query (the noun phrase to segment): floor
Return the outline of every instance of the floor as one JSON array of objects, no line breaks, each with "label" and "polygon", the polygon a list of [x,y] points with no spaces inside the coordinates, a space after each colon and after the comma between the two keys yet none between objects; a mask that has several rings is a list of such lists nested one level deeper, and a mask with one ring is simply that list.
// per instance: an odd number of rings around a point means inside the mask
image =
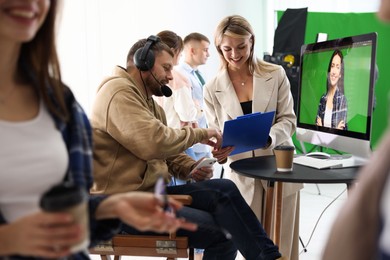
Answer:
[{"label": "floor", "polygon": [[318,187],[314,184],[305,184],[304,188],[301,192],[300,236],[302,241],[306,248],[307,252],[304,251],[301,243],[300,248],[300,260],[320,260],[323,247],[326,242],[329,231],[333,221],[337,216],[338,211],[345,202],[347,198],[346,184],[319,184]]},{"label": "floor", "polygon": [[[322,250],[327,238],[329,230],[333,221],[336,217],[338,211],[347,198],[346,185],[342,184],[319,184],[318,187],[314,184],[305,184],[305,186],[301,191],[301,205],[300,228],[300,236],[302,241],[305,246],[307,251],[305,253],[302,244],[300,244],[300,260],[320,260]],[[123,257],[124,260],[161,260],[165,258],[137,257]],[[94,260],[100,259],[98,256],[94,255],[90,257]]]}]

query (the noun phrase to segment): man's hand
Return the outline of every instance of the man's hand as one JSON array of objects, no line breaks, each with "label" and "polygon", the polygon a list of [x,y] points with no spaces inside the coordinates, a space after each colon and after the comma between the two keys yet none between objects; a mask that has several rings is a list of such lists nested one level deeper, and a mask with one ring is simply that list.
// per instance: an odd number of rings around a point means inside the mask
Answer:
[{"label": "man's hand", "polygon": [[191,176],[193,180],[197,182],[211,179],[213,177],[213,173],[214,167],[213,169],[213,164],[206,165],[199,168],[197,166],[206,158],[203,158],[199,160],[193,165],[193,169],[191,172]]},{"label": "man's hand", "polygon": [[207,139],[202,140],[201,143],[209,145],[213,147],[215,148],[213,149],[218,149],[221,147],[222,143],[222,132],[216,129],[212,129],[208,128],[207,131],[208,135]]}]

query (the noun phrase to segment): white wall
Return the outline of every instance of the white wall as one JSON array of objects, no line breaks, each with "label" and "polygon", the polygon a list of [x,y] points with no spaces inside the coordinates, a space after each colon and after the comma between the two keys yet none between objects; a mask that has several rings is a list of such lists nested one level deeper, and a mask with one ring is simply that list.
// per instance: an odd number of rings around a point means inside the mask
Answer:
[{"label": "white wall", "polygon": [[207,64],[201,67],[207,78],[211,78],[218,68],[219,60],[213,42],[213,35],[215,27],[223,17],[233,14],[239,14],[247,18],[255,30],[256,38],[255,50],[258,56],[262,57],[265,51],[272,52],[275,26],[275,10],[284,10],[288,8],[294,8],[309,7],[309,11],[334,12],[375,12],[378,7],[379,0],[362,1],[348,0],[330,0],[324,1],[292,0],[186,0],[69,0],[64,2],[64,8],[59,30],[58,41],[59,54],[64,81],[71,87],[79,101],[85,109],[89,113],[97,87],[102,79],[110,74],[115,64],[124,66],[128,50],[137,40],[166,29],[174,31],[183,37],[189,33],[196,31],[205,34],[211,40],[210,51],[211,55]]},{"label": "white wall", "polygon": [[264,32],[268,25],[264,15],[266,2],[255,0],[198,0],[194,1],[182,0],[75,0],[71,1],[64,1],[64,8],[58,38],[58,46],[64,81],[71,87],[79,101],[88,113],[92,103],[96,89],[103,77],[109,75],[116,64],[124,66],[128,50],[137,40],[166,29],[174,31],[183,37],[188,34],[195,31],[205,34],[211,41],[210,49],[211,55],[207,64],[201,68],[207,78],[211,78],[217,70],[219,62],[213,42],[214,29],[220,20],[227,15],[240,14],[247,18],[254,28],[257,37],[256,50],[261,58],[266,47]]}]

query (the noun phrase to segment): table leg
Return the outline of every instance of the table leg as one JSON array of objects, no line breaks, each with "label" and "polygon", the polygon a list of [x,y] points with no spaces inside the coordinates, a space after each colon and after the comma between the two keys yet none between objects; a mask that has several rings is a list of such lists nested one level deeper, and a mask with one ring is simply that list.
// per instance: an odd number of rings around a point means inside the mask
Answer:
[{"label": "table leg", "polygon": [[276,182],[276,186],[275,191],[276,195],[275,196],[275,205],[274,210],[275,208],[274,217],[274,227],[273,240],[276,245],[280,245],[281,233],[282,214],[282,210],[283,200],[282,202],[283,196],[283,182]]},{"label": "table leg", "polygon": [[271,237],[271,233],[272,229],[271,228],[273,211],[274,191],[274,182],[270,181],[267,182],[266,199],[265,206],[264,219],[263,224],[264,222],[264,228],[269,237],[270,235]]}]

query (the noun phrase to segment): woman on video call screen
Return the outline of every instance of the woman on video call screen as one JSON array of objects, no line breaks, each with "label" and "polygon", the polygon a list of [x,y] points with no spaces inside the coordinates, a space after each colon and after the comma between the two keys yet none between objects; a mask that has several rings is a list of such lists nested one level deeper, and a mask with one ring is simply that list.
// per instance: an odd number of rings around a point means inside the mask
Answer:
[{"label": "woman on video call screen", "polygon": [[370,72],[371,56],[371,46],[347,46],[342,48],[317,51],[306,53],[303,57],[301,80],[301,86],[299,116],[300,123],[351,131],[356,132],[365,133],[367,121],[369,101]]},{"label": "woman on video call screen", "polygon": [[343,55],[341,51],[337,49],[333,53],[329,62],[327,73],[326,93],[322,95],[319,103],[318,110],[316,118],[316,125],[340,129],[341,130],[347,130],[347,101],[344,94],[344,68]]}]

